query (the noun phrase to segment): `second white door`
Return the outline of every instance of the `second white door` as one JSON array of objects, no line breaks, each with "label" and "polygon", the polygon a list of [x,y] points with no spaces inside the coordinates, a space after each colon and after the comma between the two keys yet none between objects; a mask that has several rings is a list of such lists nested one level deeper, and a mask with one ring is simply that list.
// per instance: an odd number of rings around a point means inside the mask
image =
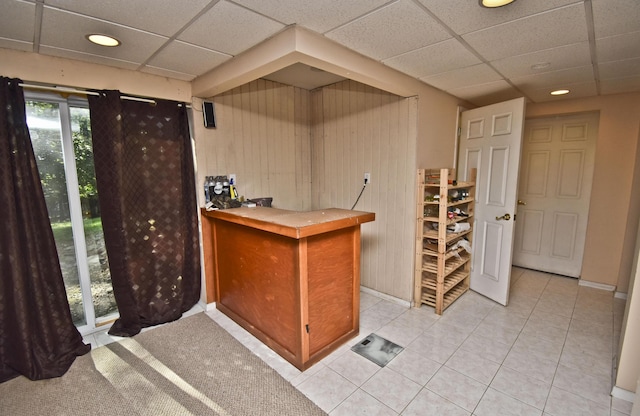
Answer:
[{"label": "second white door", "polygon": [[519,201],[516,225],[513,265],[574,277],[580,277],[586,233],[598,127],[598,113],[526,120],[525,126],[518,197]]}]

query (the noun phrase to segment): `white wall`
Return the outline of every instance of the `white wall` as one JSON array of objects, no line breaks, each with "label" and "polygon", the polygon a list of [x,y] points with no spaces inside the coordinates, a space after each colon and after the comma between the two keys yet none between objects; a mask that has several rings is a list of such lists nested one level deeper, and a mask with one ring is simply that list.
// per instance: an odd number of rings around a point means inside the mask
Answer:
[{"label": "white wall", "polygon": [[618,363],[615,386],[624,390],[632,392],[636,392],[636,399],[639,392],[636,391],[638,381],[640,378],[640,279],[640,268],[638,263],[640,258],[640,227],[636,231],[637,239],[635,249],[636,253],[633,264],[633,268],[629,284],[629,296],[628,296],[623,320],[619,346]]}]

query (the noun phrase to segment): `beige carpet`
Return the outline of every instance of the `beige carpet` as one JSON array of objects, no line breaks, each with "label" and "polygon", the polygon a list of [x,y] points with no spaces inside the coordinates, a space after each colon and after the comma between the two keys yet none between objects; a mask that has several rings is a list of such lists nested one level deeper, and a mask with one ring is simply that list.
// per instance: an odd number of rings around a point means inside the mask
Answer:
[{"label": "beige carpet", "polygon": [[146,416],[173,415],[326,415],[323,411],[202,312],[113,344],[95,349],[89,354],[78,358],[64,377],[34,382],[22,377],[0,384],[0,415],[142,415]]}]

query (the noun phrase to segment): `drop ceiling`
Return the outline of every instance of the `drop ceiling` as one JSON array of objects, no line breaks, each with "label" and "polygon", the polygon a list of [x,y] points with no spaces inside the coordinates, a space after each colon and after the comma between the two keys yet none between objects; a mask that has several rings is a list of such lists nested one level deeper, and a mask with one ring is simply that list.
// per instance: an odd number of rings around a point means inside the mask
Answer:
[{"label": "drop ceiling", "polygon": [[[633,0],[517,0],[510,5],[495,9],[481,8],[476,0],[190,0],[107,0],[99,1],[71,0],[0,0],[0,47],[90,62],[188,81],[193,80],[293,24],[304,27],[397,70],[476,105],[483,105],[522,96],[533,102],[538,102],[640,91],[640,1]],[[298,63],[266,78],[308,89],[336,82],[340,77]],[[114,36],[123,43],[116,49],[89,44],[84,35],[97,32]],[[548,92],[560,88],[572,90],[568,96],[552,97]]]}]

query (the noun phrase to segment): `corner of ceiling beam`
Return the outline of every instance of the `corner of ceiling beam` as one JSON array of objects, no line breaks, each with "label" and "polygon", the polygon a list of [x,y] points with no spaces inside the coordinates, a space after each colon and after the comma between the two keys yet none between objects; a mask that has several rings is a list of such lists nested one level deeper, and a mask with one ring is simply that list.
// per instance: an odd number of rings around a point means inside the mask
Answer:
[{"label": "corner of ceiling beam", "polygon": [[370,58],[349,49],[321,35],[297,25],[291,25],[263,42],[225,62],[192,82],[192,92],[194,96],[203,98],[211,97],[270,74],[293,64],[300,63],[316,67],[325,71],[404,97],[417,96],[423,83],[411,77]]}]

